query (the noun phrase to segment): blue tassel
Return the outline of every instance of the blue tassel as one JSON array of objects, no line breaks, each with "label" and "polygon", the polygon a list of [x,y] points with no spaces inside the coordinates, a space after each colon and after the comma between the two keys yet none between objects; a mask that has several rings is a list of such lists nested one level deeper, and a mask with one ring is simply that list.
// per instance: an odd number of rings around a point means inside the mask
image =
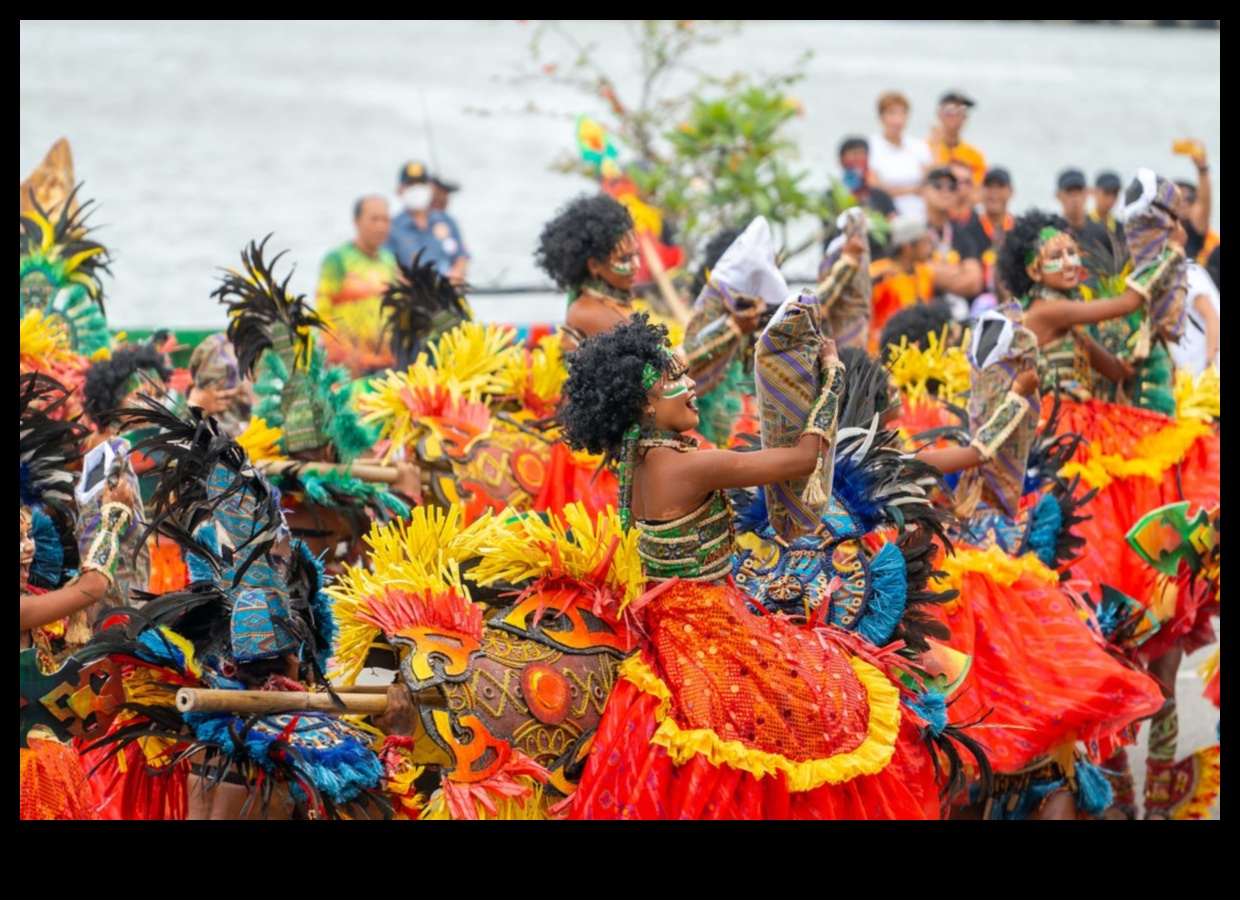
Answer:
[{"label": "blue tassel", "polygon": [[881,548],[870,563],[870,598],[857,629],[858,634],[878,647],[886,644],[905,613],[908,593],[906,562],[896,543],[888,543]]},{"label": "blue tassel", "polygon": [[1030,525],[1026,545],[1027,549],[1033,551],[1041,562],[1049,568],[1054,568],[1056,564],[1056,548],[1062,526],[1062,510],[1057,499],[1049,494],[1044,494],[1041,498],[1031,514]]},{"label": "blue tassel", "polygon": [[1112,787],[1101,769],[1084,759],[1078,759],[1075,764],[1077,786],[1076,801],[1078,811],[1090,816],[1100,816],[1112,805],[1114,796]]},{"label": "blue tassel", "polygon": [[40,508],[33,508],[31,518],[31,537],[35,543],[35,552],[29,575],[30,582],[40,588],[55,588],[61,583],[65,560],[64,548],[54,522]]},{"label": "blue tassel", "polygon": [[914,713],[927,722],[932,735],[938,737],[948,725],[946,699],[944,695],[936,691],[928,691],[915,700],[906,698],[905,702]]}]

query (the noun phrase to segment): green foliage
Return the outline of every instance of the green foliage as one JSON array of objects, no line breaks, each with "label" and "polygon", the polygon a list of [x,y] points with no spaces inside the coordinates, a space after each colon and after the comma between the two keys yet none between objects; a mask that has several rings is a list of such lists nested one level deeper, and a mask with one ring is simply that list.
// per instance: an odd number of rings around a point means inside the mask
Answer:
[{"label": "green foliage", "polygon": [[[636,77],[619,78],[602,69],[598,44],[583,43],[564,23],[545,20],[536,25],[529,49],[536,68],[526,79],[549,79],[588,95],[594,107],[585,111],[607,129],[621,151],[621,161],[645,201],[661,210],[678,231],[679,240],[689,248],[720,228],[739,226],[761,213],[778,229],[802,215],[821,216],[827,211],[821,198],[801,187],[808,172],[797,165],[798,149],[785,127],[800,114],[800,104],[788,91],[799,79],[809,54],[795,61],[793,73],[758,78],[741,72],[722,78],[701,73],[692,62],[693,53],[741,32],[742,22],[725,20],[639,20],[628,24],[628,35],[639,70]],[[592,175],[577,159],[557,164],[561,171]],[[570,52],[568,60],[556,59],[555,48],[566,45]]]}]

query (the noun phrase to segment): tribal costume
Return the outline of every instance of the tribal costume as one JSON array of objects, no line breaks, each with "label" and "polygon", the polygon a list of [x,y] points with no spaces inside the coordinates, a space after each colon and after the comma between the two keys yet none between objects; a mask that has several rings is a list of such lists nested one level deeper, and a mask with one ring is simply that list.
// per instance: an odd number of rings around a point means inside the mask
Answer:
[{"label": "tribal costume", "polygon": [[[942,583],[959,591],[960,598],[944,608],[943,621],[951,630],[953,648],[974,658],[958,700],[949,707],[948,719],[957,724],[986,720],[980,737],[996,773],[996,793],[987,807],[988,819],[1027,818],[1058,790],[1071,791],[1078,811],[1097,816],[1111,803],[1105,779],[1090,760],[1075,752],[1076,742],[1110,747],[1125,728],[1159,710],[1163,701],[1156,682],[1120,661],[1082,618],[1085,608],[1060,582],[1059,568],[1070,562],[1082,543],[1070,530],[1082,520],[1073,484],[1058,482],[1052,472],[1073,450],[1073,440],[1056,441],[1053,431],[1040,442],[1051,450],[1046,459],[1034,459],[1038,405],[1010,389],[1017,376],[1037,366],[1036,336],[1023,326],[1018,303],[985,314],[975,324],[969,351],[972,376],[968,409],[970,430],[982,464],[963,473],[956,490],[959,525],[953,536],[956,552],[939,563],[947,573]],[[1026,490],[1029,470],[1051,487]]]},{"label": "tribal costume", "polygon": [[[569,812],[579,818],[920,818],[938,814],[932,758],[921,745],[917,716],[901,712],[901,676],[912,667],[895,655],[899,645],[877,647],[842,629],[812,621],[804,627],[778,616],[755,617],[731,579],[733,542],[731,511],[725,494],[715,492],[695,510],[670,522],[635,522],[636,543],[648,589],[644,596],[635,584],[607,615],[632,621],[641,647],[622,667]],[[614,438],[615,427],[597,418],[620,410],[596,408],[595,385],[612,384],[616,402],[635,404],[628,414],[640,415],[642,398],[678,364],[664,353],[662,333],[639,320],[584,345],[570,374],[564,418],[570,439],[597,451]],[[839,366],[820,388],[815,363],[816,400],[798,427],[834,444]],[[697,443],[679,434],[641,433],[636,424],[622,439],[626,470],[655,449],[694,453]],[[810,478],[801,499],[806,508],[822,507],[823,467]],[[791,301],[784,314],[790,320],[814,314],[805,299]],[[633,482],[622,476],[621,515],[625,520]],[[796,488],[787,484],[775,496],[781,499]]]},{"label": "tribal costume", "polygon": [[[122,552],[120,534],[128,524],[129,509],[113,503],[104,509],[104,526],[96,528],[85,554],[80,558],[73,531],[73,474],[68,470],[78,459],[85,428],[61,418],[67,395],[66,388],[45,376],[30,374],[19,377],[19,458],[20,480],[19,513],[23,571],[18,592],[23,595],[49,593],[74,582],[80,571],[96,571],[110,581]],[[96,679],[78,676],[80,667],[71,661],[58,669],[65,657],[90,635],[81,610],[66,619],[46,624],[22,635],[20,658],[20,819],[97,819],[96,805],[77,755],[67,742],[71,736],[84,734],[95,725],[97,695],[91,689],[109,680],[100,672]]]},{"label": "tribal costume", "polygon": [[[106,735],[88,749],[101,759],[118,750],[123,761],[116,770],[100,768],[119,818],[184,816],[186,766],[194,770],[188,793],[211,807],[216,787],[240,785],[248,797],[239,814],[314,818],[373,814],[387,805],[379,800],[380,764],[364,735],[334,714],[308,711],[249,715],[230,712],[180,712],[175,698],[179,687],[294,692],[326,687],[324,668],[331,646],[333,625],[320,567],[303,542],[291,538],[272,487],[251,465],[243,449],[197,412],[185,422],[148,401],[140,408],[125,411],[130,423],[160,430],[137,447],[156,461],[160,481],[153,500],[150,529],[181,544],[193,579],[184,590],[147,599],[142,610],[121,610],[78,656],[84,663],[103,659],[124,671],[125,707]],[[296,671],[305,676],[308,683],[290,677]]]},{"label": "tribal costume", "polygon": [[[871,342],[871,323],[873,299],[870,272],[870,251],[868,237],[870,219],[861,207],[854,207],[840,214],[836,224],[840,232],[828,247],[819,268],[819,285],[817,291],[827,316],[826,330],[840,348],[868,349]],[[841,250],[849,238],[860,238],[866,247],[859,259],[844,255]]]}]

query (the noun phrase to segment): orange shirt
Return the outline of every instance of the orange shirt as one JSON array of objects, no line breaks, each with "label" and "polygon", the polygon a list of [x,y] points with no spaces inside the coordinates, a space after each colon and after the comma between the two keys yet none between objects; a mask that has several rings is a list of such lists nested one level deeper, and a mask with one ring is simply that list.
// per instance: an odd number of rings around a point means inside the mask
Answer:
[{"label": "orange shirt", "polygon": [[943,141],[929,141],[935,166],[945,166],[953,162],[961,162],[971,168],[975,185],[981,185],[987,169],[985,156],[979,149],[972,145],[962,141],[954,147],[948,147]]}]

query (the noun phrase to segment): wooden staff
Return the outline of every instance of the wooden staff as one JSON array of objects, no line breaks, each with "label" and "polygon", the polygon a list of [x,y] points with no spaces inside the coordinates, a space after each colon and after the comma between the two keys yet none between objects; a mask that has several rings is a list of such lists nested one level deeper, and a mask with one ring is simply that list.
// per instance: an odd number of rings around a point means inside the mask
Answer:
[{"label": "wooden staff", "polygon": [[[317,711],[355,715],[384,715],[387,711],[387,686],[354,686],[345,691],[337,692],[336,697],[346,706],[343,710],[333,704],[332,697],[324,692],[285,692],[199,689],[182,687],[175,698],[179,712],[225,712],[262,715],[303,711]],[[437,691],[429,690],[413,695],[415,705],[441,708],[446,706],[446,701]]]},{"label": "wooden staff", "polygon": [[398,479],[398,473],[396,468],[375,462],[359,462],[349,465],[321,462],[290,460],[269,460],[257,463],[257,467],[268,475],[275,476],[287,473],[292,474],[307,472],[324,475],[339,472],[346,472],[363,481],[371,483],[392,484]]},{"label": "wooden staff", "polygon": [[691,312],[675,289],[649,236],[639,233],[639,242],[646,264],[654,278],[664,300],[675,317],[683,326],[687,326],[691,319]]}]

